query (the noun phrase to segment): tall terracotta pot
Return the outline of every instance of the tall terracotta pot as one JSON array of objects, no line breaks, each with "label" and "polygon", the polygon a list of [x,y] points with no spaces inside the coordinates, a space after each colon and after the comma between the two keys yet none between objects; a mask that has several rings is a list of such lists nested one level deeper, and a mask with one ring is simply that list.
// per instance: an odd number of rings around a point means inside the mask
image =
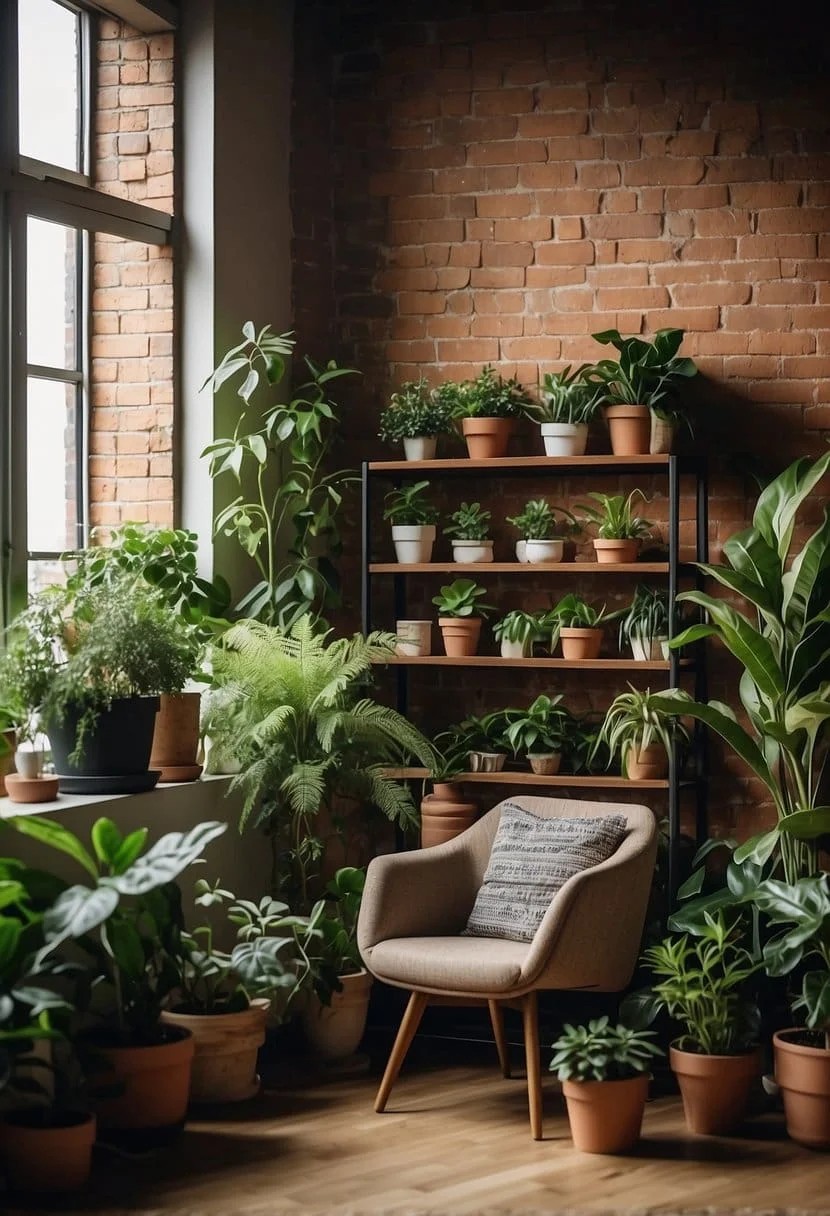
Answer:
[{"label": "tall terracotta pot", "polygon": [[161,770],[161,782],[181,782],[197,780],[203,768],[197,762],[199,735],[201,692],[185,692],[176,694],[161,694],[159,708],[156,716],[149,768]]},{"label": "tall terracotta pot", "polygon": [[469,657],[475,655],[477,650],[482,626],[482,621],[480,617],[440,617],[439,622],[444,644],[445,652],[448,657]]},{"label": "tall terracotta pot", "polygon": [[166,1011],[161,1014],[163,1023],[188,1031],[193,1037],[194,1053],[189,1095],[191,1103],[219,1103],[245,1101],[259,1092],[259,1077],[256,1070],[258,1050],[265,1041],[265,1025],[271,1001],[255,998],[247,1009],[233,1013],[198,1015]]},{"label": "tall terracotta pot", "polygon": [[468,454],[471,459],[498,459],[507,456],[510,441],[515,429],[515,421],[509,418],[476,418],[462,419],[462,430],[467,444]]},{"label": "tall terracotta pot", "polygon": [[605,415],[609,428],[612,452],[616,456],[644,455],[649,453],[651,437],[651,412],[646,405],[616,405],[605,408]]},{"label": "tall terracotta pot", "polygon": [[598,628],[562,627],[560,631],[560,638],[563,656],[566,660],[573,661],[593,660],[599,657],[602,641],[602,630]]},{"label": "tall terracotta pot", "polygon": [[668,770],[668,756],[662,743],[654,743],[645,748],[631,749],[628,754],[626,762],[626,774],[629,780],[661,780],[666,777]]},{"label": "tall terracotta pot", "polygon": [[613,1154],[627,1151],[634,1147],[640,1135],[644,1109],[648,1094],[649,1079],[647,1073],[623,1080],[605,1081],[564,1081],[562,1086],[567,1105],[568,1114],[574,1146],[581,1152]]},{"label": "tall terracotta pot", "polygon": [[797,1036],[802,1036],[804,1032],[796,1029],[788,1029],[776,1033],[773,1038],[775,1065],[775,1078],[782,1092],[788,1134],[795,1141],[813,1149],[830,1149],[830,1050],[802,1044],[792,1040]]},{"label": "tall terracotta pot", "polygon": [[9,1114],[6,1121],[0,1125],[0,1162],[13,1192],[57,1194],[79,1190],[85,1186],[90,1176],[92,1151],[96,1133],[95,1116],[80,1114],[58,1126],[40,1126],[19,1115]]},{"label": "tall terracotta pot", "polygon": [[741,1122],[745,1114],[752,1084],[760,1072],[760,1051],[756,1049],[736,1055],[709,1055],[683,1051],[673,1046],[670,1049],[670,1064],[677,1078],[681,1093],[687,1126],[692,1133],[706,1135],[718,1135],[730,1132]]},{"label": "tall terracotta pot", "polygon": [[315,994],[311,995],[303,1015],[303,1028],[307,1039],[317,1055],[324,1060],[331,1062],[346,1059],[357,1051],[365,1031],[372,977],[364,968],[357,972],[340,976],[341,991],[332,993],[330,1005],[324,1005]]},{"label": "tall terracotta pot", "polygon": [[421,848],[428,848],[449,841],[468,829],[476,819],[478,812],[478,806],[476,802],[465,799],[460,784],[449,782],[444,783],[436,782],[433,787],[433,793],[424,797],[420,805],[421,821]]},{"label": "tall terracotta pot", "polygon": [[[157,1045],[132,1047],[110,1045],[90,1035],[85,1041],[85,1047],[95,1059],[93,1075],[93,1101],[99,1129],[117,1131],[173,1130],[183,1125],[188,1104],[191,1070],[195,1047],[192,1035],[186,1030],[171,1027],[166,1030],[167,1040]],[[118,1086],[118,1093],[95,1097],[95,1085],[107,1090]]]}]

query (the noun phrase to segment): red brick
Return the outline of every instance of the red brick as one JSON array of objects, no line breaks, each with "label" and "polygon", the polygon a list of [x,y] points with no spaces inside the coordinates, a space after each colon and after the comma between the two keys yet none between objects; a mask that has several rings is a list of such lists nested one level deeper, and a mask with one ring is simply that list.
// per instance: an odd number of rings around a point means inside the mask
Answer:
[{"label": "red brick", "polygon": [[597,304],[600,309],[617,310],[665,308],[669,305],[669,293],[665,287],[616,287],[597,290]]},{"label": "red brick", "polygon": [[533,92],[529,89],[515,89],[500,89],[488,92],[478,92],[474,98],[474,110],[477,115],[496,115],[529,113],[533,108]]},{"label": "red brick", "polygon": [[748,303],[752,294],[751,284],[715,282],[703,284],[678,284],[671,288],[672,299],[680,306],[698,307],[715,306],[731,304],[739,305]]},{"label": "red brick", "polygon": [[478,215],[485,218],[520,217],[528,215],[531,209],[531,196],[522,194],[498,194],[496,195],[482,195],[476,201],[476,211]]},{"label": "red brick", "polygon": [[609,215],[588,216],[585,221],[585,226],[588,236],[595,239],[605,239],[614,240],[621,239],[658,237],[662,230],[662,218],[658,215],[625,214],[619,215]]},{"label": "red brick", "polygon": [[412,292],[401,292],[398,296],[398,309],[401,314],[417,314],[444,313],[446,306],[446,296],[442,293],[436,292],[414,291]]},{"label": "red brick", "polygon": [[550,240],[552,232],[552,224],[550,219],[541,217],[528,219],[497,219],[495,225],[495,237],[496,241],[513,242],[529,241],[534,242]]},{"label": "red brick", "polygon": [[[671,187],[666,190],[665,202],[668,210],[684,210],[689,209],[700,210],[708,208],[721,208],[727,206],[729,199],[729,188],[724,185],[704,185],[687,187]],[[737,201],[732,197],[733,204]]]},{"label": "red brick", "polygon": [[482,246],[482,265],[487,266],[519,266],[524,267],[530,265],[534,259],[534,249],[530,243],[515,243],[501,244],[484,242]]},{"label": "red brick", "polygon": [[668,185],[694,185],[702,181],[706,170],[703,160],[699,158],[656,158],[633,161],[623,166],[623,180],[627,186]]},{"label": "red brick", "polygon": [[583,236],[583,220],[576,216],[564,216],[557,219],[555,235],[560,240],[581,240]]},{"label": "red brick", "polygon": [[759,211],[757,231],[761,233],[826,233],[830,224],[830,207],[778,207],[773,209]]},{"label": "red brick", "polygon": [[498,267],[488,266],[471,269],[471,285],[474,289],[478,287],[487,288],[513,288],[523,286],[525,281],[524,269],[517,267]]},{"label": "red brick", "polygon": [[540,140],[519,139],[515,140],[473,144],[468,149],[467,157],[469,165],[508,165],[544,162],[547,158],[547,150],[544,142]]}]

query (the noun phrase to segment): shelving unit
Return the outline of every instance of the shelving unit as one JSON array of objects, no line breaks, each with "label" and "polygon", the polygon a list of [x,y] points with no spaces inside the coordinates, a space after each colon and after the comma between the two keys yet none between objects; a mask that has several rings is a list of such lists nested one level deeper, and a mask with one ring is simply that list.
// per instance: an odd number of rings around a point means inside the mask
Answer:
[{"label": "shelving unit", "polygon": [[[679,560],[679,526],[682,494],[691,494],[695,521],[695,563],[708,560],[708,487],[705,466],[670,454],[621,457],[594,455],[573,458],[513,457],[497,460],[449,459],[365,462],[362,467],[362,621],[364,631],[391,624],[373,620],[373,578],[386,576],[392,578],[395,619],[406,618],[408,579],[419,577],[474,575],[481,582],[492,576],[549,577],[553,586],[562,576],[641,577],[666,580],[671,620],[682,579],[700,587],[702,580],[697,565]],[[378,480],[397,487],[402,481],[438,475],[442,478],[474,479],[485,474],[501,478],[529,478],[547,481],[547,494],[555,495],[550,482],[562,477],[640,473],[667,477],[668,519],[668,561],[606,565],[584,561],[526,565],[514,561],[485,564],[456,563],[440,560],[433,563],[408,565],[374,560],[372,528],[373,488]],[[635,796],[639,790],[661,790],[667,795],[669,831],[669,893],[678,887],[681,788],[695,791],[695,826],[698,843],[706,836],[707,812],[706,736],[702,726],[695,724],[690,777],[680,780],[677,754],[670,755],[668,780],[634,782],[620,776],[538,776],[529,772],[469,773],[459,777],[463,783],[628,791]],[[409,705],[409,673],[420,668],[519,669],[583,670],[631,675],[663,672],[666,688],[676,686],[684,676],[693,679],[695,699],[707,699],[705,649],[699,642],[691,659],[670,651],[668,660],[641,662],[629,658],[599,659],[577,664],[560,658],[505,659],[491,654],[456,659],[441,655],[391,659],[388,666],[396,672],[397,706],[405,714]],[[404,780],[426,777],[424,769],[409,768],[389,771]]]}]

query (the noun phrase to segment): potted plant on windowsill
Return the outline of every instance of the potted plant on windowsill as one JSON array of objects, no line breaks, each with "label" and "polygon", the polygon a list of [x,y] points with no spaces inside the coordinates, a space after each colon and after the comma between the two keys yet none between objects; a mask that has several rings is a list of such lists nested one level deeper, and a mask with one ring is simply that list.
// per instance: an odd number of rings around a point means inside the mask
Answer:
[{"label": "potted plant on windowsill", "polygon": [[544,613],[540,619],[540,632],[549,633],[551,654],[561,640],[563,658],[576,662],[598,659],[602,645],[603,627],[609,622],[621,616],[625,609],[607,611],[605,604],[598,609],[574,593],[569,593],[553,607]]},{"label": "potted plant on windowsill", "polygon": [[327,885],[324,897],[315,908],[311,918],[321,935],[314,948],[313,971],[313,988],[302,1016],[304,1033],[316,1055],[328,1063],[336,1063],[355,1054],[365,1031],[372,977],[364,966],[357,944],[357,925],[365,878],[364,870],[354,867],[339,868]]},{"label": "potted plant on windowsill", "polygon": [[447,402],[433,392],[425,378],[421,377],[418,381],[403,383],[398,391],[391,395],[389,404],[380,417],[379,438],[390,445],[402,442],[406,460],[415,461],[435,459],[438,437],[454,432],[452,413]]},{"label": "potted plant on windowsill", "polygon": [[475,801],[465,798],[461,784],[454,779],[469,767],[468,748],[460,728],[451,728],[434,739],[436,758],[431,769],[432,793],[424,796],[420,804],[421,824],[420,842],[422,849],[443,843],[458,835],[472,825],[478,814],[478,805]]},{"label": "potted plant on windowsill", "polygon": [[636,587],[632,603],[619,625],[619,645],[621,653],[626,645],[630,646],[633,657],[638,661],[658,661],[667,657],[669,626],[669,615],[668,598],[665,592],[641,583]]},{"label": "potted plant on windowsill", "polygon": [[562,1036],[554,1043],[550,1068],[562,1083],[574,1145],[581,1152],[612,1154],[631,1150],[639,1139],[648,1091],[650,1069],[654,1060],[661,1055],[651,1031],[631,1029],[620,1024],[611,1025],[608,1016],[590,1021],[587,1026],[564,1025]]},{"label": "potted plant on windowsill", "polygon": [[650,690],[638,690],[629,685],[629,691],[618,695],[608,709],[600,734],[601,740],[607,745],[611,760],[619,754],[622,772],[631,781],[664,779],[668,770],[668,758],[675,741],[688,742],[688,733],[684,725],[665,709],[658,694],[651,694]]},{"label": "potted plant on windowsill", "polygon": [[508,659],[526,658],[530,655],[533,643],[538,636],[539,626],[537,615],[520,610],[512,610],[493,626],[493,633],[500,646],[501,657]]},{"label": "potted plant on windowsill", "polygon": [[459,508],[450,515],[450,523],[444,527],[444,534],[452,538],[453,558],[454,563],[484,564],[493,562],[493,542],[488,536],[491,513],[481,507],[479,502],[470,503],[462,502]]},{"label": "potted plant on windowsill", "polygon": [[457,579],[452,583],[441,587],[439,594],[433,597],[432,602],[439,609],[439,625],[441,629],[445,651],[448,657],[469,657],[477,653],[483,619],[488,615],[491,606],[480,602],[487,591],[470,579]]},{"label": "potted plant on windowsill", "polygon": [[542,694],[536,698],[526,710],[510,709],[504,711],[508,723],[505,735],[514,755],[525,754],[533,773],[539,775],[554,775],[559,772],[564,744],[568,729],[569,713],[561,703],[562,695],[552,697]]},{"label": "potted plant on windowsill", "polygon": [[46,757],[45,738],[39,731],[36,707],[26,706],[29,672],[20,668],[20,652],[12,645],[11,652],[0,653],[0,685],[11,704],[0,705],[0,795],[5,793],[13,803],[30,804],[52,800],[58,796],[58,782],[55,776],[42,773]]},{"label": "potted plant on windowsill", "polygon": [[586,522],[596,526],[597,534],[593,542],[598,564],[622,564],[636,561],[643,540],[652,536],[652,522],[634,514],[634,505],[637,499],[645,503],[649,502],[638,488],[626,495],[608,495],[593,491],[589,495],[599,506],[591,504],[578,504],[577,509],[585,513]]},{"label": "potted plant on windowsill", "polygon": [[514,432],[516,419],[521,415],[531,399],[515,378],[505,379],[487,364],[475,379],[457,383],[446,383],[437,389],[438,400],[449,405],[454,417],[460,420],[470,459],[497,459],[506,457],[510,440]]},{"label": "potted plant on windowsill", "polygon": [[529,402],[525,412],[533,420],[539,423],[546,455],[550,457],[571,457],[585,455],[590,422],[599,411],[602,389],[599,385],[589,383],[585,378],[592,365],[584,364],[572,372],[570,364],[560,372],[549,372],[544,375],[539,392],[539,402]]},{"label": "potted plant on windowsill", "polygon": [[523,549],[519,550],[517,545],[517,557],[520,562],[534,563],[557,563],[563,561],[564,551],[564,539],[558,533],[559,525],[556,518],[557,513],[572,523],[576,522],[572,513],[563,507],[552,506],[545,498],[527,501],[521,513],[506,519],[521,532]]},{"label": "potted plant on windowsill", "polygon": [[390,492],[385,496],[383,518],[390,521],[397,562],[401,564],[430,563],[436,535],[436,524],[440,513],[427,499],[428,481],[419,481]]}]

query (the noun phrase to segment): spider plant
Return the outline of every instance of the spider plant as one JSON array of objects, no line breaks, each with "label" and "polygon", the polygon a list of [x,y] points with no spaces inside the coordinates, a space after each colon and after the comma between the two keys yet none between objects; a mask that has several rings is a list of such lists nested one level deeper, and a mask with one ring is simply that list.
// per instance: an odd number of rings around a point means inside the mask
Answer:
[{"label": "spider plant", "polygon": [[578,504],[576,509],[584,512],[587,522],[591,523],[597,528],[597,538],[607,540],[640,540],[651,536],[652,522],[634,514],[634,505],[638,500],[647,504],[648,500],[641,490],[635,488],[627,495],[608,495],[598,492],[591,492],[589,496],[598,506],[591,504]]},{"label": "spider plant", "polygon": [[591,371],[593,365],[583,364],[575,370],[569,365],[559,372],[546,372],[540,385],[539,400],[530,402],[526,407],[526,414],[535,421],[541,423],[555,423],[576,425],[589,423],[599,410],[603,392],[602,385],[589,383],[586,379],[586,373]]},{"label": "spider plant", "polygon": [[609,612],[604,604],[599,609],[572,592],[560,599],[559,603],[540,615],[539,622],[540,633],[550,635],[549,649],[554,650],[559,640],[561,628],[583,628],[600,629],[607,623],[620,617],[626,611],[625,607]]},{"label": "spider plant", "polygon": [[623,773],[627,772],[630,756],[636,757],[653,744],[662,744],[668,756],[676,739],[688,740],[688,733],[682,723],[665,709],[658,694],[652,694],[649,689],[639,690],[629,684],[629,691],[619,694],[608,709],[597,742],[604,742],[609,750],[609,761],[619,754]]},{"label": "spider plant", "polygon": [[669,607],[667,594],[660,589],[641,584],[636,587],[632,603],[621,620],[619,628],[619,647],[622,652],[626,644],[633,647],[637,642],[644,651],[649,651],[649,644],[655,639],[667,637],[669,632]]},{"label": "spider plant", "polygon": [[527,646],[537,637],[539,630],[539,624],[538,615],[519,610],[513,610],[507,614],[493,626],[493,632],[496,640],[517,643]]}]

